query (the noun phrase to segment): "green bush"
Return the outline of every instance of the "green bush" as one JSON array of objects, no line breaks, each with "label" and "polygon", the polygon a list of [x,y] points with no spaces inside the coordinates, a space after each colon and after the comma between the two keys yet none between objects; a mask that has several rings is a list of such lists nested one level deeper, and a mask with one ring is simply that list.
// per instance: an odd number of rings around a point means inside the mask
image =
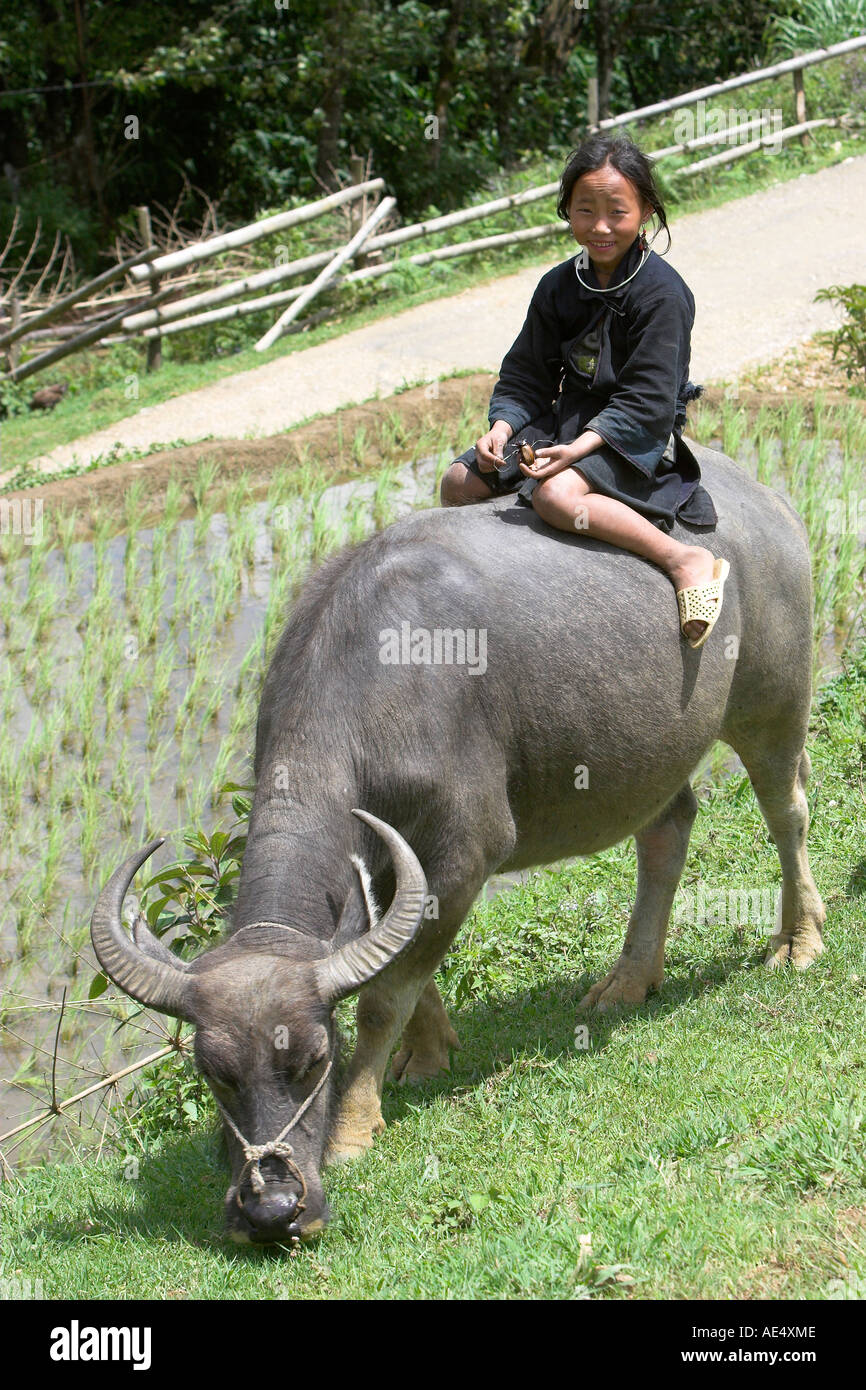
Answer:
[{"label": "green bush", "polygon": [[862,379],[860,383],[861,392],[866,383],[866,285],[855,284],[847,286],[833,286],[818,291],[814,301],[827,301],[837,303],[844,309],[847,318],[838,329],[824,336],[832,344],[834,360],[839,358],[849,380]]}]

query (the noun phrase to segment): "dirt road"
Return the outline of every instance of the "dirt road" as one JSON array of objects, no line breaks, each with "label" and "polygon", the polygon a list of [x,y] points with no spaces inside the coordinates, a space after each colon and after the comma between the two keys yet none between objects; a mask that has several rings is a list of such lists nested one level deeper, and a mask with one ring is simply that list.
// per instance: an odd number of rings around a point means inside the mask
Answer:
[{"label": "dirt road", "polygon": [[[561,241],[545,243],[550,258],[529,269],[446,299],[431,302],[141,411],[128,419],[56,449],[36,461],[47,474],[78,460],[83,464],[114,446],[155,447],[179,438],[191,441],[209,436],[258,437],[279,433],[309,417],[464,368],[495,370],[520,327],[535,284],[544,271],[573,252],[574,245],[565,231]],[[733,380],[746,365],[768,360],[839,319],[831,305],[812,303],[817,288],[863,280],[863,210],[866,205],[866,155],[715,208],[675,220],[669,258],[693,290],[697,304],[691,373],[694,381]]]}]

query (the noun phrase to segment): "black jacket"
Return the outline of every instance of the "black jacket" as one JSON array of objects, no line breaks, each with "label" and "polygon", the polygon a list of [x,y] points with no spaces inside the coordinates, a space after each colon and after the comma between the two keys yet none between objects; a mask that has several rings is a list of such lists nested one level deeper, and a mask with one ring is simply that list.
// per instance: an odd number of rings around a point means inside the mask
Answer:
[{"label": "black jacket", "polygon": [[[693,295],[677,272],[651,250],[637,274],[617,291],[613,286],[627,279],[640,264],[641,252],[636,239],[611,278],[610,292],[602,293],[592,267],[580,271],[588,289],[578,282],[575,257],[544,274],[535,291],[522,330],[503,361],[490,404],[489,420],[505,420],[516,432],[556,408],[558,442],[571,442],[585,429],[591,428],[646,477],[652,477],[673,433],[679,436],[685,423],[687,402],[700,392],[689,382],[690,338],[695,309]],[[594,327],[599,330],[598,353],[588,365],[584,353],[580,366],[591,368],[581,373],[571,352]]]}]

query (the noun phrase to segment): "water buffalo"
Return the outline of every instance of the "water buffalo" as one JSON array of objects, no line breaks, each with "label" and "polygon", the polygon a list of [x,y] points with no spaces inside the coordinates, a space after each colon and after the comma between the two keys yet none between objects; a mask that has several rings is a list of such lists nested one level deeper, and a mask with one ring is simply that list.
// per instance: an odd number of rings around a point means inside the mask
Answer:
[{"label": "water buffalo", "polygon": [[[432,976],[489,875],[595,852],[633,835],[637,846],[637,894],[621,956],[581,1001],[586,1008],[638,1003],[662,982],[665,933],[697,806],[688,777],[717,738],[726,741],[742,758],[780,855],[783,883],[779,917],[766,960],[806,968],[822,950],[823,907],[807,861],[806,738],[811,682],[811,575],[804,527],[787,503],[722,455],[693,445],[720,518],[712,549],[732,562],[721,617],[705,646],[694,652],[681,637],[672,587],[661,570],[625,551],[548,528],[531,510],[496,499],[471,508],[421,511],[329,561],[307,581],[273,657],[261,697],[255,753],[256,790],[237,901],[226,941],[183,965],[137,920],[131,939],[120,922],[124,894],[157,840],[127,861],[109,880],[93,913],[92,938],[100,964],[117,985],[144,1004],[195,1024],[195,1056],[221,1107],[233,1167],[225,1214],[233,1238],[259,1243],[311,1236],[329,1219],[319,1171],[325,1157],[357,1155],[383,1127],[380,1100],[387,1059],[403,1034],[392,1068],[395,1078],[429,1077],[445,1067],[456,1041]],[[338,1098],[335,1082],[335,1003],[358,991],[358,1040]]]}]

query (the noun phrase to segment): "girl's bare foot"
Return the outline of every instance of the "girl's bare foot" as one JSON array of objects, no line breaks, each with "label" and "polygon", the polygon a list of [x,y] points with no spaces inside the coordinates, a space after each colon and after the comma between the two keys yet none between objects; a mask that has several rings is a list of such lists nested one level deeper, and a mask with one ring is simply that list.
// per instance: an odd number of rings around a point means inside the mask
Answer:
[{"label": "girl's bare foot", "polygon": [[[715,558],[709,550],[700,546],[682,546],[682,553],[667,571],[676,591],[705,584],[712,580]],[[693,640],[699,638],[707,625],[705,622],[695,620],[686,624],[683,630],[686,636]]]}]

